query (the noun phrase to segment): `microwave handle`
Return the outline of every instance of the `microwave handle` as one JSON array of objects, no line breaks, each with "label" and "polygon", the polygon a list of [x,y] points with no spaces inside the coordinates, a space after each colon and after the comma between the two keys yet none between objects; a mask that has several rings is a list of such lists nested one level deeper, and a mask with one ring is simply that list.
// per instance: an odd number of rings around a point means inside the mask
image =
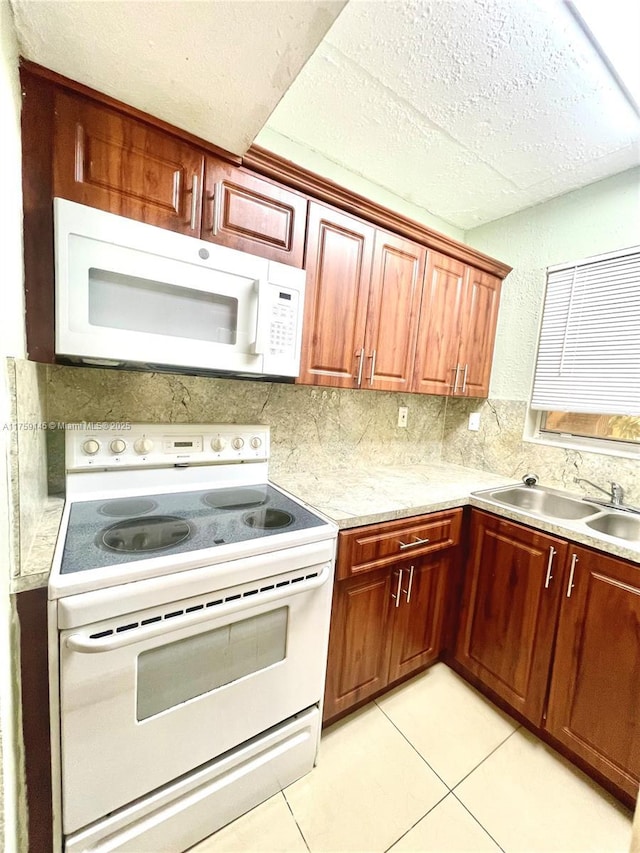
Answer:
[{"label": "microwave handle", "polygon": [[269,346],[270,330],[269,292],[270,288],[269,283],[266,279],[260,278],[255,281],[254,286],[257,296],[255,339],[252,345],[252,350],[253,354],[265,354]]}]

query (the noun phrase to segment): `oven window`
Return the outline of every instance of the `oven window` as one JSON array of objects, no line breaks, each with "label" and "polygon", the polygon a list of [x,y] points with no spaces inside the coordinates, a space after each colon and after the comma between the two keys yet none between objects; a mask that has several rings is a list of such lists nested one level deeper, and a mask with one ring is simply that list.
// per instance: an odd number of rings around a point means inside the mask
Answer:
[{"label": "oven window", "polygon": [[91,325],[115,329],[172,336],[230,345],[236,345],[238,318],[238,300],[227,296],[92,268],[89,271],[89,321]]},{"label": "oven window", "polygon": [[180,640],[141,653],[138,657],[137,702],[137,719],[140,721],[270,666],[285,658],[288,615],[288,607],[283,607],[217,629]]}]

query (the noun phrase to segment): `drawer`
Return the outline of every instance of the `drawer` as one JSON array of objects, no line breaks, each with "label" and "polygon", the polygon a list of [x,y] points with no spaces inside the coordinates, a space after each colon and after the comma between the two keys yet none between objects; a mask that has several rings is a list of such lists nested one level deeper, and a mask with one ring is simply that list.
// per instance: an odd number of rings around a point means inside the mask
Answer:
[{"label": "drawer", "polygon": [[463,509],[458,508],[440,512],[355,528],[339,533],[338,551],[336,575],[337,579],[344,579],[395,564],[400,561],[458,545],[460,541]]}]

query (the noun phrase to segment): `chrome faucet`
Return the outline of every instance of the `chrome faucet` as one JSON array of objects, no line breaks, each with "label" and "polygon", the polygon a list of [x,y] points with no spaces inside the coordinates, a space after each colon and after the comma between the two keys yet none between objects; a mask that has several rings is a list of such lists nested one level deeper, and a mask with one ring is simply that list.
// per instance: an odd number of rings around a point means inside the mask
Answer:
[{"label": "chrome faucet", "polygon": [[578,477],[574,477],[574,483],[586,483],[604,493],[609,495],[609,500],[606,504],[601,499],[593,498],[584,498],[595,503],[615,507],[623,507],[624,491],[622,486],[618,482],[611,481],[611,487],[610,491],[586,479]]}]

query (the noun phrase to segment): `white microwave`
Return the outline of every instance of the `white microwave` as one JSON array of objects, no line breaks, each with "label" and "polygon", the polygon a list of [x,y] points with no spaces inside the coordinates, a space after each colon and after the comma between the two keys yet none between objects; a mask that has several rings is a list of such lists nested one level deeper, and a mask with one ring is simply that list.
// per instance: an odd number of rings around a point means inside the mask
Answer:
[{"label": "white microwave", "polygon": [[229,373],[238,375],[296,377],[299,371],[305,280],[305,271],[58,198],[54,200],[55,246],[55,354],[62,360],[104,366],[128,366],[181,371]]}]

